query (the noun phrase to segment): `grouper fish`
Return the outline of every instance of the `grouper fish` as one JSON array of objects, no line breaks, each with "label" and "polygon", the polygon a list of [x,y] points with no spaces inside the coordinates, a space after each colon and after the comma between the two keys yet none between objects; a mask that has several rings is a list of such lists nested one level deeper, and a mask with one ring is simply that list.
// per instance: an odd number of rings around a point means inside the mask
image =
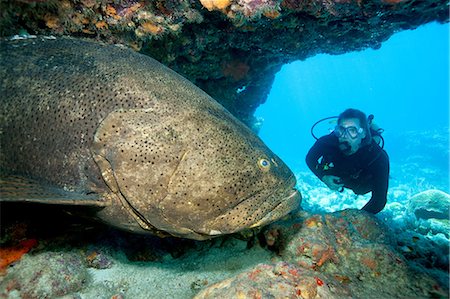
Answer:
[{"label": "grouper fish", "polygon": [[95,210],[94,217],[112,226],[129,231],[202,240],[268,224],[286,215],[300,204],[301,196],[295,188],[296,180],[290,169],[255,134],[217,102],[189,81],[153,59],[122,46],[104,44],[80,39],[62,38],[51,39],[39,37],[20,41],[1,41],[0,49],[0,177],[0,200],[86,206]]}]

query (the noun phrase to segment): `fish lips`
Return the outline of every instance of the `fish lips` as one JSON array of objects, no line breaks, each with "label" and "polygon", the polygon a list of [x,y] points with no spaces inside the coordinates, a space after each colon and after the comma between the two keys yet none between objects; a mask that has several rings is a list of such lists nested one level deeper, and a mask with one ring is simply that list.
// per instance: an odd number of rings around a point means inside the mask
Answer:
[{"label": "fish lips", "polygon": [[[292,193],[286,197],[282,199],[282,200],[271,212],[267,214],[261,219],[249,227],[252,228],[263,226],[271,223],[275,221],[284,216],[290,212],[296,209],[300,206],[302,198],[299,190],[293,189]],[[293,208],[287,209],[288,206]]]},{"label": "fish lips", "polygon": [[[300,206],[302,197],[299,191],[294,188],[296,181],[293,176],[287,180],[289,184],[284,184],[268,196],[262,202],[258,194],[253,195],[243,200],[238,204],[221,215],[210,221],[202,228],[195,232],[208,238],[221,235],[235,233],[245,229],[263,226],[273,222],[281,218],[290,212],[296,209]],[[251,210],[251,213],[246,213],[245,210]],[[257,207],[256,209],[252,207]]]}]

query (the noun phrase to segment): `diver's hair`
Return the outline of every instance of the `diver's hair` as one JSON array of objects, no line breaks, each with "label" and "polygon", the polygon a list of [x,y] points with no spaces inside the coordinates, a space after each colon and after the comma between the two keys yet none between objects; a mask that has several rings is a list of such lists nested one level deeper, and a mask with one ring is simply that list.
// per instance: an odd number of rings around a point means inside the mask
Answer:
[{"label": "diver's hair", "polygon": [[344,110],[339,116],[338,119],[338,124],[340,124],[343,119],[347,119],[352,118],[358,119],[360,122],[361,127],[365,130],[366,136],[362,141],[363,146],[364,145],[369,144],[371,143],[371,139],[370,126],[368,122],[367,115],[366,117],[365,113],[359,110],[351,108]]}]

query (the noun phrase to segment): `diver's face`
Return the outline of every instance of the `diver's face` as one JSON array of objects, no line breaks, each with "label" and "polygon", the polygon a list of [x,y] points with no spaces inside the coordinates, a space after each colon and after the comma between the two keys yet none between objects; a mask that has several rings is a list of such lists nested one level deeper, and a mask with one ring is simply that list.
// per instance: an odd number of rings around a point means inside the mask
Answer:
[{"label": "diver's face", "polygon": [[361,146],[362,140],[366,137],[365,132],[360,123],[359,119],[353,118],[348,119],[342,119],[336,128],[335,132],[338,137],[339,141],[339,147],[344,155],[351,155],[357,152]]}]

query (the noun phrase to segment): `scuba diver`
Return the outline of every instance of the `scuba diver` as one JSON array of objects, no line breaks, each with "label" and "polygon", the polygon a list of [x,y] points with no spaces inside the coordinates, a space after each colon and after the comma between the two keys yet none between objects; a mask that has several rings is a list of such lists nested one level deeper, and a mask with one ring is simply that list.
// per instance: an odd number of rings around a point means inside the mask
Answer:
[{"label": "scuba diver", "polygon": [[389,159],[387,154],[377,142],[382,139],[381,135],[382,129],[374,129],[375,125],[371,127],[373,115],[368,118],[362,111],[355,109],[347,109],[339,115],[336,127],[333,132],[318,139],[314,135],[313,130],[315,125],[325,119],[319,121],[310,129],[313,135],[317,140],[306,156],[306,163],[313,173],[332,190],[342,191],[346,188],[351,189],[356,194],[360,195],[372,192],[371,197],[362,210],[375,214],[381,211],[386,206],[389,174]]}]

